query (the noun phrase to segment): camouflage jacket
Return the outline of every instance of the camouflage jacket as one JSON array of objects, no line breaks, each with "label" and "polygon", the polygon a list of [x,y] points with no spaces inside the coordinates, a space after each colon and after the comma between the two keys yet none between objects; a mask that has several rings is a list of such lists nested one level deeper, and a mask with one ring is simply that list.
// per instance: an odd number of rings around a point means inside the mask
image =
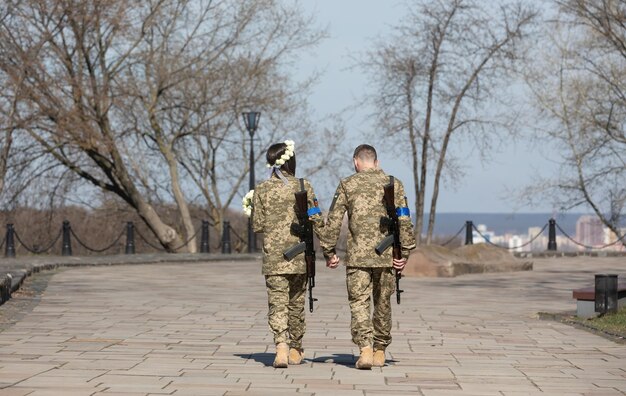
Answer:
[{"label": "camouflage jacket", "polygon": [[[302,274],[306,273],[304,253],[298,255],[288,262],[283,256],[283,252],[301,241],[299,237],[292,234],[290,230],[291,224],[298,222],[295,206],[295,192],[300,191],[299,179],[289,175],[284,174],[290,185],[286,185],[280,178],[273,176],[267,180],[260,183],[256,186],[253,198],[252,225],[255,232],[264,234],[263,243],[263,258],[262,275],[292,274]],[[308,181],[304,179],[304,186],[307,193],[309,209],[317,205],[313,189]],[[316,214],[310,217],[316,232],[323,223],[322,214]]]},{"label": "camouflage jacket", "polygon": [[[345,259],[345,265],[355,267],[392,267],[392,248],[387,249],[380,257],[375,251],[375,247],[388,233],[387,227],[381,225],[381,218],[386,217],[387,213],[383,202],[384,186],[389,183],[390,178],[380,169],[367,169],[346,178],[341,181],[334,196],[320,240],[320,244],[326,257],[330,256],[335,253],[335,248],[340,232],[344,214],[347,210],[348,216],[348,228],[347,251]],[[415,248],[416,244],[413,232],[413,226],[408,215],[399,216],[402,251],[403,257],[408,257],[410,250]],[[398,179],[394,178],[395,204],[397,208],[406,208],[406,199],[403,185]],[[407,208],[403,213],[409,213]]]}]

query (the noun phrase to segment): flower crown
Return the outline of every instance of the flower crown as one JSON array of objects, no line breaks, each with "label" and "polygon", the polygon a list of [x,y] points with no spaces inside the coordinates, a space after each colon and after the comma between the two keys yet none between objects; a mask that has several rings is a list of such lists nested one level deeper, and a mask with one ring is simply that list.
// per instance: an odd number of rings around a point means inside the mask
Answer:
[{"label": "flower crown", "polygon": [[250,217],[252,213],[253,204],[253,200],[254,190],[250,190],[243,198],[242,201],[242,205],[244,214],[248,217]]},{"label": "flower crown", "polygon": [[287,146],[284,153],[282,154],[280,158],[276,159],[274,164],[272,165],[268,163],[266,166],[269,168],[279,168],[295,155],[295,142],[292,140],[285,140],[284,143]]}]

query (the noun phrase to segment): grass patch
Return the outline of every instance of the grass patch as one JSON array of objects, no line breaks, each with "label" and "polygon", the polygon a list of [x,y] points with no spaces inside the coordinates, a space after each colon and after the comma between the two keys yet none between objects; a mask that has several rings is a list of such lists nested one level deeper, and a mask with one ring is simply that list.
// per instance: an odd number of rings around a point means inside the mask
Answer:
[{"label": "grass patch", "polygon": [[554,320],[566,324],[582,329],[586,330],[619,343],[626,344],[626,307],[624,307],[614,314],[606,314],[599,317],[586,319],[577,317],[574,313],[553,313],[539,312],[538,315],[540,319]]},{"label": "grass patch", "polygon": [[608,333],[618,335],[622,337],[626,337],[626,307],[622,307],[617,313],[611,314],[606,314],[599,317],[588,319],[577,319],[580,321],[584,321],[586,325],[591,326],[596,329]]}]

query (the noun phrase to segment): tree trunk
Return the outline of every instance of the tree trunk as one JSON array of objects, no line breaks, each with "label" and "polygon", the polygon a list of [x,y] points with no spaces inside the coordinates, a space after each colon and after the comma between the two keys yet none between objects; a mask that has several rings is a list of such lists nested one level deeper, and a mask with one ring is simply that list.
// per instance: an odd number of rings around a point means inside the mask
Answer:
[{"label": "tree trunk", "polygon": [[416,198],[415,207],[415,230],[414,230],[416,241],[419,241],[421,233],[421,228],[422,220],[419,215],[420,203],[423,199],[422,198],[422,192],[419,188],[419,179],[418,166],[417,149],[415,141],[411,138],[412,161],[414,189]]},{"label": "tree trunk", "polygon": [[168,251],[172,251],[181,246],[183,242],[177,232],[171,227],[163,222],[152,206],[147,202],[137,189],[128,172],[119,151],[112,141],[108,122],[104,122],[102,130],[103,136],[108,140],[107,144],[112,163],[112,168],[109,173],[109,179],[119,185],[122,190],[126,193],[127,199],[131,206],[136,208],[139,215],[158,238],[160,242]]},{"label": "tree trunk", "polygon": [[424,191],[420,182],[420,175],[418,171],[418,149],[416,141],[418,137],[416,137],[413,114],[414,112],[411,91],[410,92],[411,86],[409,86],[407,90],[408,120],[409,137],[411,144],[412,164],[413,180],[416,199],[415,208],[415,237],[418,244],[421,242],[421,233],[423,222],[423,213]]},{"label": "tree trunk", "polygon": [[3,192],[7,173],[8,169],[8,158],[10,153],[12,142],[12,136],[13,130],[10,128],[5,131],[5,139],[4,144],[2,148],[2,152],[0,154],[0,194]]},{"label": "tree trunk", "polygon": [[438,161],[436,171],[434,179],[433,192],[431,200],[431,204],[430,208],[429,217],[428,227],[426,239],[426,244],[430,244],[432,242],[432,238],[434,230],[436,211],[437,202],[439,190],[440,180],[443,168],[445,161],[445,156],[451,135],[452,131],[451,130],[444,136],[444,141],[442,145],[442,149]]},{"label": "tree trunk", "polygon": [[[421,186],[422,194],[421,208],[422,220],[425,203],[425,199],[423,191],[425,190],[426,182],[428,151],[428,145],[430,142],[430,131],[433,106],[433,97],[435,82],[437,77],[439,62],[439,57],[441,45],[445,37],[447,29],[452,18],[456,11],[456,6],[449,15],[443,28],[438,36],[433,41],[433,57],[429,71],[429,78],[427,90],[427,98],[424,128],[424,135],[422,145],[422,181],[423,185]],[[432,205],[429,215],[429,227],[426,238],[426,244],[431,244],[431,239],[430,222],[433,217]],[[436,188],[438,185],[437,180],[435,180]]]},{"label": "tree trunk", "polygon": [[170,252],[174,252],[176,248],[181,246],[183,242],[180,236],[174,229],[163,222],[152,206],[145,202],[142,196],[138,195],[134,197],[136,199],[135,206],[137,212],[154,234],[162,245]]},{"label": "tree trunk", "polygon": [[180,213],[181,219],[185,228],[187,246],[186,248],[189,253],[197,253],[196,239],[195,235],[196,231],[194,228],[189,211],[189,206],[181,188],[180,187],[180,180],[178,172],[178,167],[175,159],[168,155],[167,158],[167,164],[169,169],[172,182],[172,190],[176,204]]},{"label": "tree trunk", "polygon": [[[172,156],[170,150],[166,155],[171,181],[172,188],[175,200],[177,204],[186,235],[186,243],[187,241],[186,250],[190,253],[197,253],[197,246],[196,242],[195,231],[187,203],[181,188],[180,183],[178,169],[176,160]],[[185,248],[181,246],[180,250],[184,252]]]}]

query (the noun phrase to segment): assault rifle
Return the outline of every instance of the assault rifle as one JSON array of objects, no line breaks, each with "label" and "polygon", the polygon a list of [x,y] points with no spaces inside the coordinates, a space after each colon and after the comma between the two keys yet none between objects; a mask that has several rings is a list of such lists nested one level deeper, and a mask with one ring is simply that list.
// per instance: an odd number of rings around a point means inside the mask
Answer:
[{"label": "assault rifle", "polygon": [[283,255],[286,260],[291,261],[294,257],[303,252],[305,256],[306,269],[309,299],[309,310],[313,313],[313,302],[318,300],[313,297],[312,289],[315,287],[315,253],[313,241],[313,228],[312,223],[309,219],[308,214],[308,205],[307,192],[304,187],[303,179],[300,179],[300,185],[301,191],[296,192],[295,195],[298,223],[292,223],[290,229],[291,233],[299,237],[300,242],[285,251]]},{"label": "assault rifle", "polygon": [[[387,228],[389,233],[379,244],[375,249],[377,254],[382,255],[391,245],[393,248],[393,259],[402,259],[400,237],[400,230],[398,216],[396,210],[394,195],[394,181],[393,176],[390,176],[390,183],[384,186],[384,196],[383,200],[387,213],[387,217],[381,218],[381,225]],[[402,277],[401,271],[395,270],[396,290],[397,305],[401,303],[401,293],[404,291],[400,289],[400,280]]]}]

